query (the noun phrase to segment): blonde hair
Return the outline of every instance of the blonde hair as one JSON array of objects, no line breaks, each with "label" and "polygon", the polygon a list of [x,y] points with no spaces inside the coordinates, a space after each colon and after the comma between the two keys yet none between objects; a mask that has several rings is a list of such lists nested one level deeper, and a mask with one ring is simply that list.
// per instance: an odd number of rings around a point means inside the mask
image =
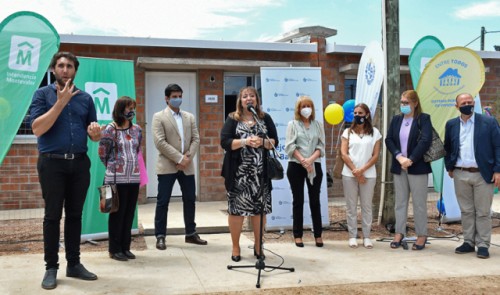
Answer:
[{"label": "blonde hair", "polygon": [[413,117],[416,118],[423,112],[422,109],[420,102],[420,100],[418,94],[415,90],[406,90],[408,91],[404,91],[401,96],[406,98],[412,102],[416,104],[414,111]]},{"label": "blonde hair", "polygon": [[315,119],[315,110],[314,103],[311,98],[311,97],[303,95],[301,96],[299,96],[296,102],[295,106],[294,115],[294,119],[297,120],[301,120],[300,107],[302,104],[303,103],[307,103],[311,104],[312,110],[311,116],[309,118],[311,121]]}]

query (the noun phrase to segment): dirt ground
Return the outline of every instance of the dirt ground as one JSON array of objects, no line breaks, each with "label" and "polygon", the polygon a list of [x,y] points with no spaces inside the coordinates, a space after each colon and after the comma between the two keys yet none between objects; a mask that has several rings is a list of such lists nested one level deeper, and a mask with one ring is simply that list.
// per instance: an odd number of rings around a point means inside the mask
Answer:
[{"label": "dirt ground", "polygon": [[[223,293],[221,294],[240,294],[244,295],[257,294],[280,294],[287,295],[310,294],[500,294],[500,275],[498,276],[485,276],[406,281],[384,282],[374,283],[300,287]],[[14,220],[0,221],[0,256],[36,253],[43,253],[42,218]],[[430,216],[428,229],[430,238],[454,238],[461,233],[461,224],[441,224],[441,230],[437,230],[438,226],[437,219]],[[323,234],[323,240],[343,240],[347,241],[348,237],[346,229],[345,221],[332,222],[330,229],[326,229]],[[282,234],[272,232],[266,233],[264,238],[266,243],[292,243],[293,239],[292,232],[288,231]],[[374,225],[372,229],[372,238],[390,242],[392,235],[386,228]],[[133,237],[131,249],[135,251],[147,250],[142,227],[140,226],[139,234]],[[107,251],[108,244],[105,239],[94,244],[86,243],[81,246],[81,252],[100,251]],[[500,219],[493,218],[493,233],[500,234]],[[408,225],[408,236],[414,235],[411,219]],[[312,242],[313,238],[311,234],[304,234],[304,242]],[[252,238],[252,232],[245,232],[246,237]]]}]

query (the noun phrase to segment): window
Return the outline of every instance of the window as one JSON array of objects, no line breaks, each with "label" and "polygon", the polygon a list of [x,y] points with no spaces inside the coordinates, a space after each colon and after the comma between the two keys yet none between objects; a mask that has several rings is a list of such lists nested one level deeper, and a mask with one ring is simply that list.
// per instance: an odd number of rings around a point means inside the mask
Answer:
[{"label": "window", "polygon": [[[30,121],[29,108],[28,111],[25,116],[18,130],[17,135],[33,135],[32,129],[31,128]],[[55,80],[53,73],[51,71],[47,71],[46,75],[45,76],[42,80],[40,84],[39,88],[46,86],[52,83],[53,82],[50,82]]]},{"label": "window", "polygon": [[345,92],[344,90],[345,95],[344,100],[345,101],[346,101],[350,99],[355,99],[356,89],[357,80],[355,79],[347,79],[346,77],[344,85]]},{"label": "window", "polygon": [[261,98],[261,91],[260,74],[235,74],[231,73],[225,75],[224,82],[224,116],[223,120],[225,120],[230,113],[236,111],[236,104],[239,92],[242,87],[252,86],[256,88]]}]

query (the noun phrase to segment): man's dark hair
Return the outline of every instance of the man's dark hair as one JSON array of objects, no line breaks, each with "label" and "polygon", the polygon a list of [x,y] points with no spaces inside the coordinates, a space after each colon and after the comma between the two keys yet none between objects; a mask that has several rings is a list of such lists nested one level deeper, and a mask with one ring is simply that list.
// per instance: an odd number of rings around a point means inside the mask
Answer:
[{"label": "man's dark hair", "polygon": [[121,126],[126,120],[125,115],[124,117],[125,108],[131,106],[136,107],[136,101],[135,101],[131,98],[127,96],[121,96],[116,102],[112,113],[112,117],[113,119],[117,124]]},{"label": "man's dark hair", "polygon": [[69,52],[58,52],[53,56],[51,61],[50,64],[50,69],[54,69],[56,65],[58,60],[63,57],[66,58],[74,63],[75,71],[78,71],[79,63],[78,58],[77,60],[76,56]]},{"label": "man's dark hair", "polygon": [[165,91],[165,95],[166,97],[170,97],[171,93],[174,92],[179,92],[183,93],[183,91],[181,87],[179,85],[175,84],[170,84],[166,87]]}]

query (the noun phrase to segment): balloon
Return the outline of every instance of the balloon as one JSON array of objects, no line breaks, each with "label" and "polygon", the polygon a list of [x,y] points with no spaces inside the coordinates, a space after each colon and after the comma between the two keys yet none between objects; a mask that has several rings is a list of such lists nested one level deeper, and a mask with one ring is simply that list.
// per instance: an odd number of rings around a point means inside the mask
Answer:
[{"label": "balloon", "polygon": [[339,104],[335,103],[327,106],[324,112],[324,116],[326,121],[331,125],[335,125],[339,123],[343,120],[344,116],[344,110]]},{"label": "balloon", "polygon": [[355,101],[354,99],[350,99],[350,100],[345,101],[342,107],[343,107],[344,113],[344,121],[349,123],[353,121],[354,117],[354,111]]}]

